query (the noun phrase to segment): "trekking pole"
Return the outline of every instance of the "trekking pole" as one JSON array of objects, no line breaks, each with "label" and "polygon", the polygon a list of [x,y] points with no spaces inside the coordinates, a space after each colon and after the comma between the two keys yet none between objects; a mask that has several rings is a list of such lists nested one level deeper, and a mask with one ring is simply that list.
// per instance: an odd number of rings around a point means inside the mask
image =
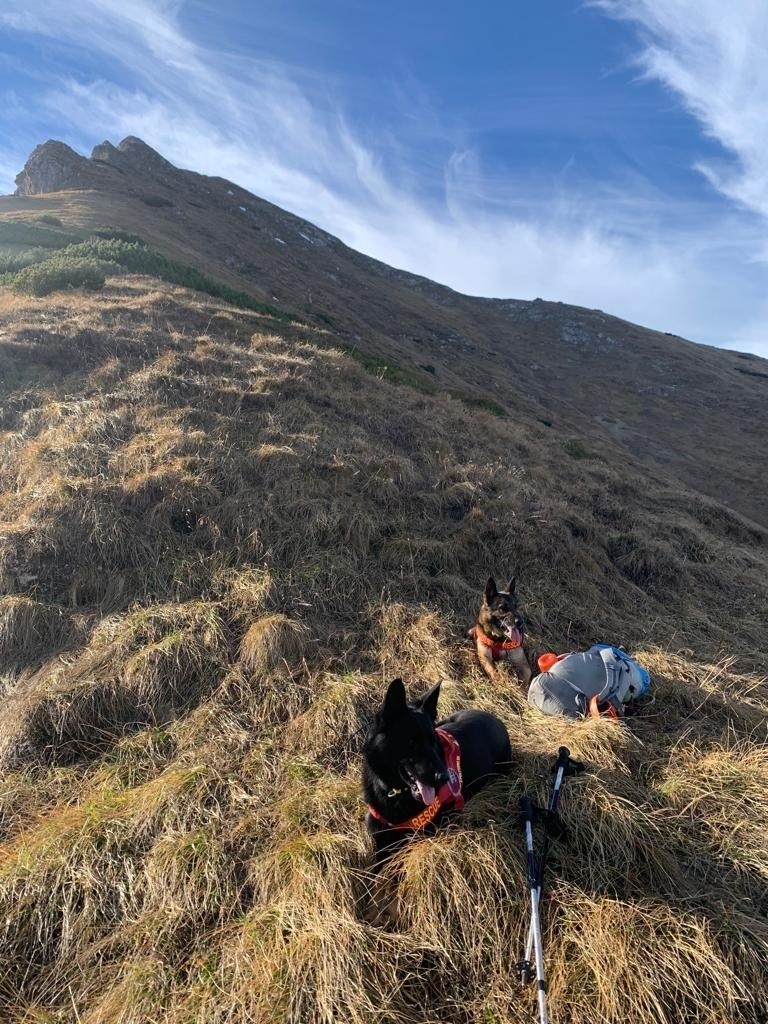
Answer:
[{"label": "trekking pole", "polygon": [[[562,782],[565,776],[577,774],[584,769],[584,765],[571,759],[569,749],[561,745],[558,751],[557,759],[552,769],[555,775],[548,810],[552,818],[556,814]],[[519,977],[522,984],[528,984],[532,979],[533,975],[531,959],[534,939],[532,919],[529,929],[525,957],[517,966]],[[536,874],[538,902],[541,902],[544,874],[549,847],[550,835],[549,830],[545,830],[541,853]]]},{"label": "trekking pole", "polygon": [[533,936],[533,948],[535,956],[537,987],[537,994],[539,1010],[540,1024],[548,1024],[545,975],[539,913],[539,892],[532,834],[533,807],[529,797],[523,797],[521,801],[521,808],[525,831],[528,875],[531,899],[531,929]]}]

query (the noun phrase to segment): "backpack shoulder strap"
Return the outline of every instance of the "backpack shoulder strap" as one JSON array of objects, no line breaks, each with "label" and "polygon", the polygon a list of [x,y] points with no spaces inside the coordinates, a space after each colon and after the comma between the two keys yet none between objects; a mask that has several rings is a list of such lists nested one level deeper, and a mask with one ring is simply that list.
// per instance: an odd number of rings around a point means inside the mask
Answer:
[{"label": "backpack shoulder strap", "polygon": [[605,669],[606,681],[602,690],[597,694],[596,699],[598,703],[613,699],[621,704],[625,695],[622,693],[621,678],[623,673],[629,670],[623,659],[618,656],[612,647],[601,647],[599,653]]}]

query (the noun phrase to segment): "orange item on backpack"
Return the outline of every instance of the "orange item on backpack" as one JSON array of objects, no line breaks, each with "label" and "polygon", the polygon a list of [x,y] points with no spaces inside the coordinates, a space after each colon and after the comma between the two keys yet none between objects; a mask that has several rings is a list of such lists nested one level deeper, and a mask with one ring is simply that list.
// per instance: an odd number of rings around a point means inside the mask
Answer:
[{"label": "orange item on backpack", "polygon": [[546,672],[558,661],[567,656],[568,655],[558,655],[551,652],[542,654],[538,657],[537,662],[539,670],[542,673]]}]

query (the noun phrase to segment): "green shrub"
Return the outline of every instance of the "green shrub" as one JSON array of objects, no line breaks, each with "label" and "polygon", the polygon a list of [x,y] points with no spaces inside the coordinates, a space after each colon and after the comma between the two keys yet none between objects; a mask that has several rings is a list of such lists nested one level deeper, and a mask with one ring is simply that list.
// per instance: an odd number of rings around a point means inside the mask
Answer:
[{"label": "green shrub", "polygon": [[269,305],[259,302],[246,293],[233,288],[201,272],[195,268],[170,259],[151,249],[136,236],[127,236],[136,240],[125,240],[120,232],[103,231],[85,241],[68,246],[62,253],[68,258],[89,258],[118,265],[129,272],[155,276],[174,284],[204,292],[241,308],[252,309],[283,321],[290,322],[294,319],[291,315]]},{"label": "green shrub", "polygon": [[[501,418],[507,417],[507,410],[499,403],[489,397],[470,393],[455,389],[441,390],[437,382],[417,372],[390,359],[364,352],[354,346],[341,346],[342,350],[369,372],[392,384],[408,386],[426,395],[446,394],[460,401],[469,408],[483,410]],[[425,366],[420,364],[420,368],[434,375],[435,366]]]},{"label": "green shrub", "polygon": [[42,296],[67,288],[82,288],[93,290],[101,288],[105,281],[104,265],[95,259],[57,256],[43,262],[27,267],[16,274],[13,281],[13,287],[15,291],[38,296]]},{"label": "green shrub", "polygon": [[567,438],[562,443],[562,447],[569,456],[577,460],[588,459],[593,457],[592,453],[588,450],[580,440],[576,438]]},{"label": "green shrub", "polygon": [[342,346],[342,349],[369,372],[392,384],[409,386],[422,393],[432,395],[437,394],[439,389],[435,382],[424,377],[408,367],[404,367],[393,360],[363,352],[354,346]]},{"label": "green shrub", "polygon": [[318,312],[307,306],[307,311],[314,319],[319,321],[332,328],[336,328],[337,326],[336,321],[329,316],[321,312]]},{"label": "green shrub", "polygon": [[460,401],[469,408],[482,410],[488,412],[497,417],[504,418],[508,415],[506,408],[498,402],[489,397],[456,390],[448,390],[449,394]]},{"label": "green shrub", "polygon": [[166,277],[169,261],[161,255],[151,250],[141,241],[127,241],[115,238],[94,237],[68,246],[62,250],[62,255],[68,258],[87,258],[119,264],[125,270],[131,272]]},{"label": "green shrub", "polygon": [[13,274],[33,264],[41,262],[49,258],[51,254],[49,250],[41,247],[35,248],[13,253],[0,253],[0,274]]},{"label": "green shrub", "polygon": [[[208,294],[241,308],[250,309],[284,322],[292,322],[295,318],[290,314],[264,303],[205,274],[195,268],[170,259],[149,248],[140,237],[117,229],[100,229],[86,240],[24,221],[0,221],[0,246],[4,243],[11,245],[36,242],[43,250],[27,250],[36,253],[34,258],[27,259],[25,254],[13,254],[0,259],[0,283],[12,284],[17,290],[38,295],[47,294],[59,287],[76,286],[99,288],[104,284],[104,273],[130,272],[149,275]],[[35,291],[38,281],[58,280],[57,274],[76,265],[86,274],[86,265],[90,268],[86,276],[98,284],[66,280],[43,291]],[[36,274],[29,273],[31,262],[40,265],[43,259],[49,270]],[[50,252],[53,247],[59,250],[54,254]]]},{"label": "green shrub", "polygon": [[30,220],[0,220],[0,245],[6,244],[10,245],[15,244],[33,246],[40,246],[50,249],[56,249],[78,241],[83,236],[53,229]]},{"label": "green shrub", "polygon": [[41,214],[34,218],[36,222],[50,225],[58,227],[62,227],[62,221],[57,216],[45,213],[47,214]]},{"label": "green shrub", "polygon": [[127,232],[117,228],[107,227],[93,231],[93,236],[103,239],[137,243],[141,245],[146,244],[142,238],[135,234]]}]

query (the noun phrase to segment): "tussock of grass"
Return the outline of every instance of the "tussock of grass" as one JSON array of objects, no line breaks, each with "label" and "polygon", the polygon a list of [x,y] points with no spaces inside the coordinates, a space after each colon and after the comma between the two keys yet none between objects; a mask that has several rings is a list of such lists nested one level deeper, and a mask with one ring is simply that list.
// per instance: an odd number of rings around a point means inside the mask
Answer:
[{"label": "tussock of grass", "polygon": [[242,569],[222,568],[213,579],[214,591],[221,598],[233,620],[240,625],[246,625],[250,622],[266,608],[274,589],[274,582],[267,569],[246,568]]},{"label": "tussock of grass", "polygon": [[23,760],[62,763],[94,757],[123,733],[145,725],[167,722],[183,709],[193,706],[222,680],[227,639],[215,605],[199,602],[184,605],[158,606],[136,611],[123,618],[104,619],[82,656],[56,666],[13,695],[15,720],[10,729],[0,728],[0,749],[11,763]]},{"label": "tussock of grass", "polygon": [[371,718],[370,710],[378,696],[377,689],[364,675],[348,673],[342,676],[329,676],[318,682],[312,702],[306,710],[293,717],[286,723],[285,740],[296,753],[316,757],[323,765],[331,765],[340,770],[349,760],[360,752],[364,735]]},{"label": "tussock of grass", "polygon": [[548,756],[562,745],[568,746],[574,758],[597,768],[627,776],[637,770],[646,757],[643,744],[633,730],[608,719],[591,719],[570,722],[554,717],[545,716],[526,704],[523,713],[518,721],[514,723],[514,744],[516,748],[534,757]]},{"label": "tussock of grass", "polygon": [[625,779],[622,785],[588,776],[574,780],[572,787],[574,793],[567,819],[570,829],[570,839],[566,855],[574,866],[569,876],[586,889],[595,885],[595,879],[600,878],[599,891],[609,894],[641,896],[650,891],[680,897],[690,888],[677,849],[677,837],[674,829],[669,830],[669,819],[645,797],[642,786]]},{"label": "tussock of grass", "polygon": [[[26,834],[6,845],[0,858],[0,899],[14,901],[15,923],[12,934],[6,929],[4,944],[8,958],[4,984],[23,985],[29,962],[36,962],[44,970],[61,957],[74,957],[92,969],[110,959],[110,950],[120,955],[146,956],[153,946],[180,940],[178,900],[190,907],[195,900],[180,875],[209,878],[226,904],[236,897],[238,889],[228,887],[231,876],[206,860],[199,833],[225,797],[226,790],[216,773],[195,768],[169,770],[158,779],[131,792],[130,796],[106,792],[78,807],[43,816],[32,835]],[[158,879],[153,872],[137,874],[131,867],[137,858],[152,857],[161,833],[167,830],[171,834],[182,829],[187,835],[173,878]],[[196,902],[194,912],[198,921],[208,923],[208,906]],[[101,997],[104,992],[91,974],[92,994]],[[139,934],[151,917],[152,929]]]},{"label": "tussock of grass", "polygon": [[[267,909],[255,909],[226,939],[216,964],[187,1002],[180,1005],[178,1019],[186,1019],[193,1007],[199,1018],[217,1024],[226,1021],[331,1020],[340,1015],[351,1024],[361,1024],[384,1014],[395,1020],[401,1017],[402,976],[409,977],[408,988],[414,1003],[420,994],[423,1006],[429,989],[423,972],[424,958],[407,937],[377,933],[372,934],[351,916],[339,911],[327,895],[319,870],[310,876],[317,885],[314,901],[296,914],[287,903]],[[221,992],[229,993],[226,1006],[222,1003]]]},{"label": "tussock of grass", "polygon": [[[552,1018],[576,1024],[754,1023],[768,1012],[765,841],[768,567],[762,535],[726,512],[594,459],[563,459],[562,439],[519,414],[506,420],[379,378],[305,329],[280,325],[263,334],[263,318],[141,280],[119,276],[94,295],[59,293],[45,306],[9,293],[0,296],[0,640],[3,651],[0,808],[0,1019],[115,1024],[284,1024],[470,1024],[522,1024],[532,1018],[534,992],[521,991],[514,975],[528,923],[522,836],[516,817],[522,792],[547,801],[552,756],[565,743],[589,770],[565,783],[561,806],[570,841],[554,845],[544,913]],[[387,680],[402,674],[415,695],[440,680],[442,713],[473,704],[505,720],[514,748],[510,774],[472,800],[449,831],[409,846],[373,881],[359,785],[360,744]],[[652,670],[652,699],[628,723],[556,721],[530,709],[513,674],[491,683],[465,639],[486,577],[518,574],[532,653],[610,640],[629,645]]]},{"label": "tussock of grass", "polygon": [[680,563],[675,558],[671,546],[665,541],[650,539],[636,532],[618,534],[609,538],[607,547],[609,555],[618,567],[632,582],[657,592],[670,584],[675,576],[680,573]]},{"label": "tussock of grass", "polygon": [[558,924],[563,939],[563,957],[553,962],[550,974],[551,1011],[555,1020],[562,1012],[578,1014],[578,1019],[597,1021],[630,1019],[643,1020],[691,1019],[720,1024],[727,1020],[748,1020],[753,1011],[749,989],[740,981],[738,972],[718,944],[713,929],[703,916],[678,907],[672,910],[662,904],[645,901],[638,902],[608,898],[584,899],[577,890],[559,892],[565,910]]},{"label": "tussock of grass", "polygon": [[77,634],[70,618],[63,608],[36,601],[24,595],[0,597],[0,656],[7,667],[36,661],[44,651],[48,656]]},{"label": "tussock of grass", "polygon": [[147,956],[142,959],[138,957],[132,961],[129,970],[122,970],[119,965],[113,965],[104,971],[99,986],[94,986],[92,1007],[86,1015],[81,1018],[82,1024],[107,1024],[116,1020],[123,1024],[139,1024],[150,1019],[155,1007],[163,1002],[172,990],[174,982],[174,970],[160,957]]},{"label": "tussock of grass", "polygon": [[150,727],[128,736],[114,744],[107,754],[103,757],[93,776],[98,785],[111,790],[132,789],[150,781],[169,765],[178,747],[178,742],[169,730],[159,727]]},{"label": "tussock of grass", "polygon": [[746,741],[726,741],[725,745],[713,744],[703,748],[695,744],[679,746],[674,752],[657,787],[676,812],[676,818],[687,822],[690,846],[709,846],[709,855],[716,854],[721,872],[728,874],[734,872],[741,873],[759,897],[758,890],[763,889],[768,878],[768,843],[765,832],[765,823],[768,818],[768,749]]},{"label": "tussock of grass", "polygon": [[[366,846],[360,828],[350,828],[358,814],[359,804],[359,780],[355,774],[351,777],[337,776],[313,761],[304,753],[300,757],[286,761],[287,771],[283,795],[275,801],[274,834],[281,864],[285,863],[285,850],[306,853],[308,849],[313,849],[316,842],[324,846],[329,839],[336,846],[347,851],[344,855],[349,860],[353,849],[362,854]],[[335,879],[333,883],[347,886],[349,879]],[[265,859],[270,863],[271,852]]]},{"label": "tussock of grass", "polygon": [[379,630],[379,655],[383,677],[387,678],[402,675],[406,682],[433,683],[449,680],[452,675],[453,642],[440,615],[426,607],[411,608],[396,602],[387,602],[381,606],[377,616]]},{"label": "tussock of grass", "polygon": [[257,677],[274,670],[289,667],[301,659],[304,649],[307,627],[283,614],[276,613],[257,620],[250,625],[243,637],[240,646],[240,662],[247,673]]},{"label": "tussock of grass", "polygon": [[[525,873],[523,861],[511,830],[488,827],[463,834],[453,833],[433,842],[414,845],[402,859],[402,875],[397,894],[397,919],[401,926],[416,936],[456,973],[453,995],[458,1002],[462,985],[482,991],[487,977],[507,973],[509,952],[518,938],[525,899]],[[476,913],[477,927],[466,927],[465,909],[470,905]],[[495,909],[500,905],[507,906],[507,913],[499,915]]]},{"label": "tussock of grass", "polygon": [[761,736],[768,718],[768,678],[761,674],[735,671],[737,660],[732,654],[713,660],[692,660],[690,651],[673,654],[650,646],[639,653],[652,673],[655,684],[656,700],[660,710],[655,716],[658,722],[662,714],[669,728],[676,718],[675,726],[682,732],[697,734],[709,741],[714,729],[725,730],[738,721],[738,729],[752,738]]},{"label": "tussock of grass", "polygon": [[25,828],[32,827],[44,811],[48,811],[61,802],[65,803],[79,784],[79,775],[68,767],[41,773],[28,771],[4,772],[0,781],[0,837],[3,842]]}]

